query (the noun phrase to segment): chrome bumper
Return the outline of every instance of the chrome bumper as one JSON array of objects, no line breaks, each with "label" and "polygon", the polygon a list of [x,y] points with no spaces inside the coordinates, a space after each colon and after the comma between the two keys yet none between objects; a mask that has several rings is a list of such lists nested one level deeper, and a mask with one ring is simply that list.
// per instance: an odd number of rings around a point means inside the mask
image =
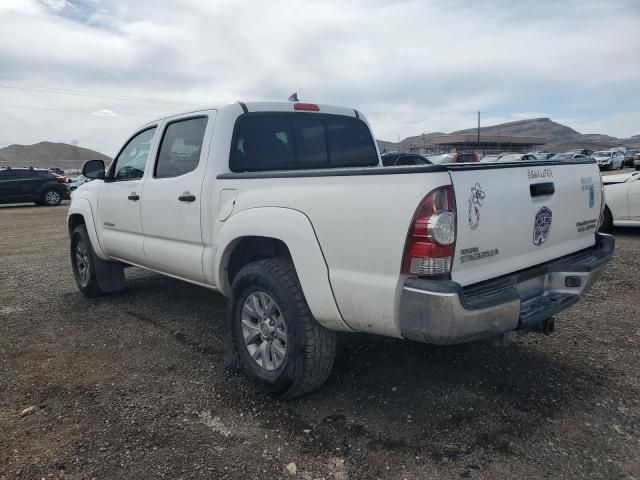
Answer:
[{"label": "chrome bumper", "polygon": [[569,255],[556,260],[502,277],[466,287],[452,281],[417,278],[406,278],[402,291],[397,315],[400,332],[405,338],[433,344],[454,344],[497,336],[510,331],[537,331],[543,321],[574,304],[599,279],[606,264],[612,258],[615,242],[612,236],[598,233],[596,245],[592,248]]}]

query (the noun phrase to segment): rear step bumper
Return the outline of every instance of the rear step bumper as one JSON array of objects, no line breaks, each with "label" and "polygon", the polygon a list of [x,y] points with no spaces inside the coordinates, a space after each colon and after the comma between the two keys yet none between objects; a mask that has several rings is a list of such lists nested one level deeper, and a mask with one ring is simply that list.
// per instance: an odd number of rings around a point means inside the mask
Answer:
[{"label": "rear step bumper", "polygon": [[398,322],[402,337],[432,344],[454,344],[497,336],[510,331],[540,331],[540,326],[543,321],[574,304],[599,278],[606,264],[612,258],[615,242],[613,236],[597,233],[595,246],[537,266],[494,279],[465,287],[453,281],[418,278],[406,278],[399,303]]}]

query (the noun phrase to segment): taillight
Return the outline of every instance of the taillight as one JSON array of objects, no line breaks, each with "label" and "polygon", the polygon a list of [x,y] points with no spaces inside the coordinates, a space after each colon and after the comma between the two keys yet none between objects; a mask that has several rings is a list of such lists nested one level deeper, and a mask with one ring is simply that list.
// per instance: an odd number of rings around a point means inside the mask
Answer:
[{"label": "taillight", "polygon": [[319,111],[320,109],[318,105],[317,104],[305,103],[295,103],[294,106],[294,110],[307,111]]},{"label": "taillight", "polygon": [[446,274],[450,273],[455,247],[456,212],[454,191],[451,186],[445,186],[432,191],[424,198],[418,207],[414,216],[407,236],[402,264],[402,273],[422,276]]},{"label": "taillight", "polygon": [[57,175],[56,177],[55,175],[55,180],[60,183],[66,183],[66,178],[63,176],[61,176]]}]

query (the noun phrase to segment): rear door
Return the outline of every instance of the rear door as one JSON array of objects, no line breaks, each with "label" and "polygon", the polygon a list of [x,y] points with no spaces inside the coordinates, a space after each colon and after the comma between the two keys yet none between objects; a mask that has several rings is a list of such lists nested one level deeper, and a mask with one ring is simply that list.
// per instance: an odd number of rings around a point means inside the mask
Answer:
[{"label": "rear door", "polygon": [[19,194],[20,190],[20,181],[21,171],[17,170],[2,170],[0,173],[0,200],[7,202],[14,200]]},{"label": "rear door", "polygon": [[599,171],[594,163],[551,163],[542,163],[451,167],[450,172],[456,196],[457,210],[457,233],[452,278],[464,286],[543,263],[591,246],[595,243],[594,233],[598,223],[601,193]]},{"label": "rear door", "polygon": [[166,123],[155,159],[144,186],[141,203],[142,227],[144,235],[144,246],[146,265],[157,270],[197,282],[204,283],[204,277],[202,265],[203,245],[201,222],[201,210],[202,190],[210,144],[204,139],[210,139],[215,117],[215,110],[200,114],[178,117]]}]

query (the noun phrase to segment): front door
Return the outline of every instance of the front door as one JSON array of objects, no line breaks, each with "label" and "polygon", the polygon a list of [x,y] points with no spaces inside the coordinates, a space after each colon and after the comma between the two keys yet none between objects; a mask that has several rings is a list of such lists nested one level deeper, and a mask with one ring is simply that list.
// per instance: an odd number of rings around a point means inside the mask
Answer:
[{"label": "front door", "polygon": [[154,143],[156,127],[154,126],[137,133],[124,147],[114,161],[105,180],[100,188],[98,202],[100,242],[103,250],[111,257],[137,264],[144,264],[143,236],[141,224],[140,207],[142,195],[143,177],[149,155]]},{"label": "front door", "polygon": [[201,200],[202,188],[207,162],[209,143],[204,140],[211,137],[210,132],[213,127],[215,112],[181,117],[166,122],[155,160],[149,164],[153,165],[153,171],[148,173],[144,188],[144,195],[142,199],[142,227],[144,234],[144,248],[147,264],[150,268],[196,282],[203,283],[204,277],[202,265],[203,247],[201,224]]}]

